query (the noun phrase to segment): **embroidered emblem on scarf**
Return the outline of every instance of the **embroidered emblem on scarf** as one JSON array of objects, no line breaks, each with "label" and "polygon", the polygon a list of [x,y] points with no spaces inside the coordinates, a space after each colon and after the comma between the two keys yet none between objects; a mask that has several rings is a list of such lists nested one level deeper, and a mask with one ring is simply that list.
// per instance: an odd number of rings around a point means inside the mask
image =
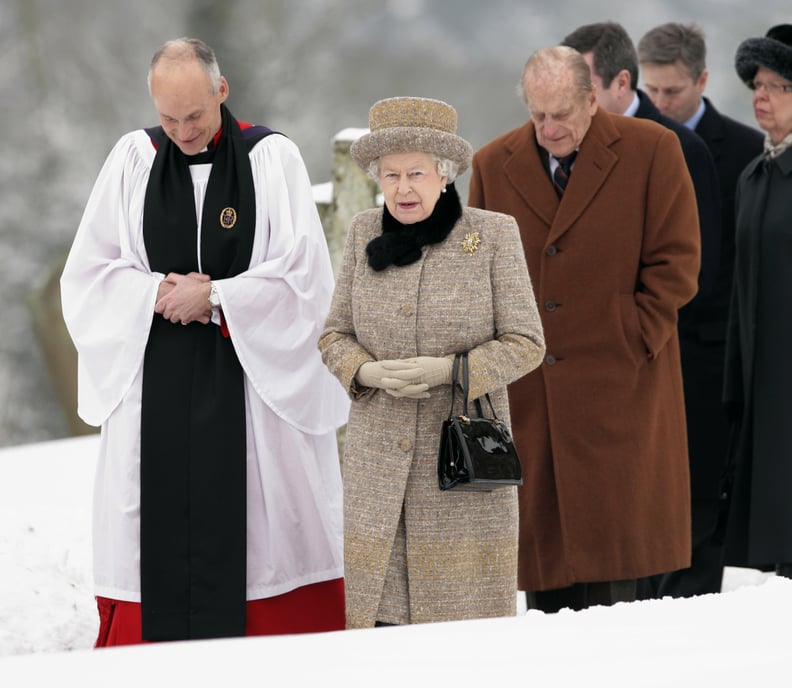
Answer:
[{"label": "embroidered emblem on scarf", "polygon": [[220,218],[220,225],[225,229],[232,229],[235,225],[237,221],[237,214],[234,208],[226,207],[221,211]]}]

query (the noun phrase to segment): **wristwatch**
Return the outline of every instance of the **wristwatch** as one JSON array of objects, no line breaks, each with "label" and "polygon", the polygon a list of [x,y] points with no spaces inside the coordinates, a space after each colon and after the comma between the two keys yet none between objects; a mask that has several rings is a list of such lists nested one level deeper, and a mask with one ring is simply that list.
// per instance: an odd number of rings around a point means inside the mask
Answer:
[{"label": "wristwatch", "polygon": [[210,291],[208,299],[210,304],[213,308],[220,307],[220,298],[215,285],[214,282],[210,282]]}]

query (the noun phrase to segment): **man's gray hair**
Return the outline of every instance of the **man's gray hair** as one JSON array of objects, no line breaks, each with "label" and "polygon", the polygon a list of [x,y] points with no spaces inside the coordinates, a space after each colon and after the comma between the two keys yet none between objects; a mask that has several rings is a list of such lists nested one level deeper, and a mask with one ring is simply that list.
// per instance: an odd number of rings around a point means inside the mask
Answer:
[{"label": "man's gray hair", "polygon": [[567,76],[571,78],[575,94],[583,102],[593,91],[593,87],[590,68],[580,53],[573,48],[559,45],[540,49],[533,53],[526,62],[518,89],[525,103],[529,104],[525,86],[528,76],[534,76],[544,79],[559,80]]},{"label": "man's gray hair", "polygon": [[214,50],[200,39],[184,37],[167,41],[157,50],[152,58],[148,73],[148,84],[150,92],[152,73],[157,64],[164,59],[175,61],[187,61],[195,59],[201,64],[210,78],[212,93],[217,94],[219,90],[221,73]]}]

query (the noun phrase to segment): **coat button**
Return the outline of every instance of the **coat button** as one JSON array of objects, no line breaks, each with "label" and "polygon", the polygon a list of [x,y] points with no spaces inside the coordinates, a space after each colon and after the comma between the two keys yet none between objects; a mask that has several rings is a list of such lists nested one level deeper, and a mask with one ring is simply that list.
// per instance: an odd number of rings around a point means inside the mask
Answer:
[{"label": "coat button", "polygon": [[557,307],[557,303],[551,300],[548,300],[545,304],[545,306],[546,310],[551,312],[555,311]]},{"label": "coat button", "polygon": [[403,439],[400,443],[400,447],[402,451],[407,452],[412,448],[412,443],[407,439]]},{"label": "coat button", "polygon": [[413,315],[413,309],[411,305],[406,304],[401,306],[400,311],[401,314],[408,317]]},{"label": "coat button", "polygon": [[556,357],[551,354],[547,354],[545,358],[545,360],[546,364],[550,366],[554,365],[557,361]]},{"label": "coat button", "polygon": [[554,245],[549,245],[545,250],[545,254],[548,256],[555,256],[558,251],[557,247]]}]

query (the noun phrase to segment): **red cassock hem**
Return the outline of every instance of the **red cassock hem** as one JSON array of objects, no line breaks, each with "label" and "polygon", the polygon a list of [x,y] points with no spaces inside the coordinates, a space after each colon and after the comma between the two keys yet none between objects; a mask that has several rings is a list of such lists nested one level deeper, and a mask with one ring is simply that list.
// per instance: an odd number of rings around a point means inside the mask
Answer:
[{"label": "red cassock hem", "polygon": [[[341,630],[345,629],[345,596],[343,578],[304,586],[278,596],[253,600],[246,602],[246,636],[274,635],[321,632]],[[142,636],[141,607],[140,603],[115,600],[97,596],[100,625],[95,648],[145,643]]]}]

